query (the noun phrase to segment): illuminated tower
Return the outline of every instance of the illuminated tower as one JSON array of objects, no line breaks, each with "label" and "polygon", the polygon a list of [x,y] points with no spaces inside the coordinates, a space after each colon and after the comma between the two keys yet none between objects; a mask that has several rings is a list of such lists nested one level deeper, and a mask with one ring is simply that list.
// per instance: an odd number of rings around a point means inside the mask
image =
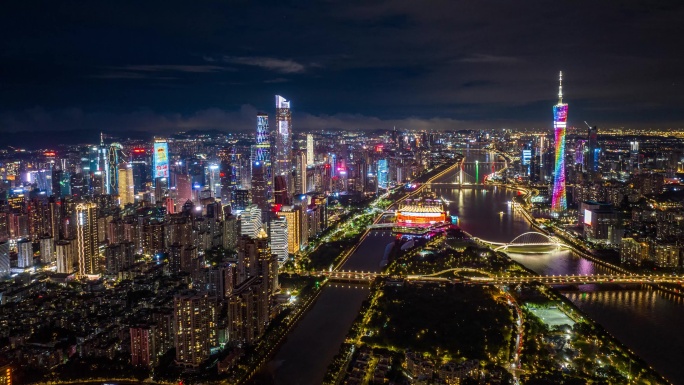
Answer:
[{"label": "illuminated tower", "polygon": [[559,103],[553,107],[554,115],[555,152],[555,165],[554,180],[552,200],[552,212],[557,213],[564,212],[567,208],[565,181],[565,140],[568,105],[562,101],[562,72],[560,72],[559,83]]},{"label": "illuminated tower", "polygon": [[306,165],[309,166],[313,166],[315,157],[314,152],[314,144],[313,135],[311,134],[307,134],[306,139],[306,158],[307,162]]},{"label": "illuminated tower", "polygon": [[119,168],[119,153],[122,149],[122,146],[118,143],[112,143],[109,148],[108,152],[108,156],[107,160],[105,178],[106,183],[105,190],[107,194],[114,195],[118,195],[119,180],[119,176],[118,172]]},{"label": "illuminated tower", "polygon": [[98,236],[97,205],[93,203],[82,203],[77,205],[75,209],[76,223],[76,241],[78,268],[79,275],[93,275],[100,273],[100,266],[98,252]]},{"label": "illuminated tower", "polygon": [[271,146],[269,130],[269,126],[268,115],[264,113],[257,113],[256,143],[253,149],[251,162],[252,168],[252,179],[254,176],[254,165],[258,162],[261,166],[262,176],[266,183],[265,197],[269,201],[272,197],[272,188],[273,178]]},{"label": "illuminated tower", "polygon": [[134,194],[134,182],[133,169],[131,164],[122,163],[118,167],[118,191],[121,208],[129,204],[135,204]]},{"label": "illuminated tower", "polygon": [[290,102],[277,94],[276,99],[276,116],[275,145],[274,170],[273,177],[281,175],[285,177],[288,192],[294,191],[292,181],[292,130],[291,117]]}]

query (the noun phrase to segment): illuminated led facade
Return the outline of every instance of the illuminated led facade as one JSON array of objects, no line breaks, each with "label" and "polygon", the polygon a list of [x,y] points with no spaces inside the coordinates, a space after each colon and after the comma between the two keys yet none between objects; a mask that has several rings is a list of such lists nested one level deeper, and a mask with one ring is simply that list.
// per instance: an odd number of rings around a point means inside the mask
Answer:
[{"label": "illuminated led facade", "polygon": [[552,201],[552,212],[557,213],[564,212],[567,208],[565,178],[565,140],[567,121],[568,104],[562,102],[562,71],[559,80],[559,103],[553,107],[554,117],[555,154],[555,160],[554,179]]},{"label": "illuminated led facade", "polygon": [[290,103],[291,102],[278,95],[276,97],[276,113],[275,144],[275,154],[273,167],[274,171],[272,175],[277,176],[281,175],[285,177],[287,186],[287,191],[290,192],[294,191],[292,181],[292,129]]},{"label": "illuminated led facade", "polygon": [[388,189],[389,185],[388,184],[389,170],[388,163],[387,159],[380,159],[377,163],[377,187],[380,189]]},{"label": "illuminated led facade", "polygon": [[123,207],[129,204],[134,204],[135,202],[134,182],[133,169],[131,164],[122,164],[118,166],[118,177],[117,181],[118,185],[118,190],[120,206]]},{"label": "illuminated led facade", "polygon": [[153,156],[153,179],[156,187],[158,179],[163,181],[165,187],[168,187],[169,173],[169,156],[168,143],[163,140],[155,140],[153,148],[154,153]]},{"label": "illuminated led facade", "polygon": [[273,173],[271,155],[271,143],[270,139],[268,115],[260,112],[257,116],[256,143],[253,148],[251,163],[253,171],[255,162],[259,162],[263,173],[263,177],[266,183],[266,187],[265,196],[267,200],[272,199],[272,193]]},{"label": "illuminated led facade", "polygon": [[119,154],[122,150],[122,146],[118,143],[112,143],[109,148],[108,153],[108,160],[106,166],[105,180],[106,182],[105,191],[106,189],[107,194],[114,195],[118,195],[119,181],[119,175],[118,171],[119,167]]}]

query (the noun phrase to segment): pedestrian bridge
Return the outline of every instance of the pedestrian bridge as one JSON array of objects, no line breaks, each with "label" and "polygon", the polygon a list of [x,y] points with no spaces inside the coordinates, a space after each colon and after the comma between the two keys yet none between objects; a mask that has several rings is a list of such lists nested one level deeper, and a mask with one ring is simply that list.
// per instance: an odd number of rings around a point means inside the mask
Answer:
[{"label": "pedestrian bridge", "polygon": [[552,252],[567,247],[561,240],[554,236],[550,236],[541,232],[531,231],[519,235],[511,241],[506,243],[489,241],[479,238],[473,238],[483,244],[489,246],[496,251],[501,251],[524,252],[535,253]]}]

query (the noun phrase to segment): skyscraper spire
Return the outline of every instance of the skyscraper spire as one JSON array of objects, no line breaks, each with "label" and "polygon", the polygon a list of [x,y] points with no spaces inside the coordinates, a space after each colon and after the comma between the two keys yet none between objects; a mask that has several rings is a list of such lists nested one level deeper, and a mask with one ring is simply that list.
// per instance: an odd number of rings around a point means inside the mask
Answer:
[{"label": "skyscraper spire", "polygon": [[559,103],[557,104],[561,104],[563,103],[562,98],[563,94],[562,93],[562,71],[560,71],[559,78],[559,94],[558,92],[559,99]]}]

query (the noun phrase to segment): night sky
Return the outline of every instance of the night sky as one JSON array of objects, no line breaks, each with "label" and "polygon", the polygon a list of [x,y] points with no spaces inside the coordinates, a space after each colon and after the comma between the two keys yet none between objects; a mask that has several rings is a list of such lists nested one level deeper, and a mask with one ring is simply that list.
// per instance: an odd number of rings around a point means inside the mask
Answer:
[{"label": "night sky", "polygon": [[253,130],[257,110],[273,114],[275,93],[292,100],[294,131],[327,128],[361,129],[410,128],[440,129],[497,128],[550,128],[553,106],[556,102],[558,70],[563,70],[565,101],[570,104],[569,124],[584,128],[584,120],[600,127],[628,127],[679,128],[684,127],[684,1],[427,1],[405,0],[375,1],[133,1],[104,1],[4,1],[0,11],[0,132],[84,130],[166,132],[192,129]]}]

